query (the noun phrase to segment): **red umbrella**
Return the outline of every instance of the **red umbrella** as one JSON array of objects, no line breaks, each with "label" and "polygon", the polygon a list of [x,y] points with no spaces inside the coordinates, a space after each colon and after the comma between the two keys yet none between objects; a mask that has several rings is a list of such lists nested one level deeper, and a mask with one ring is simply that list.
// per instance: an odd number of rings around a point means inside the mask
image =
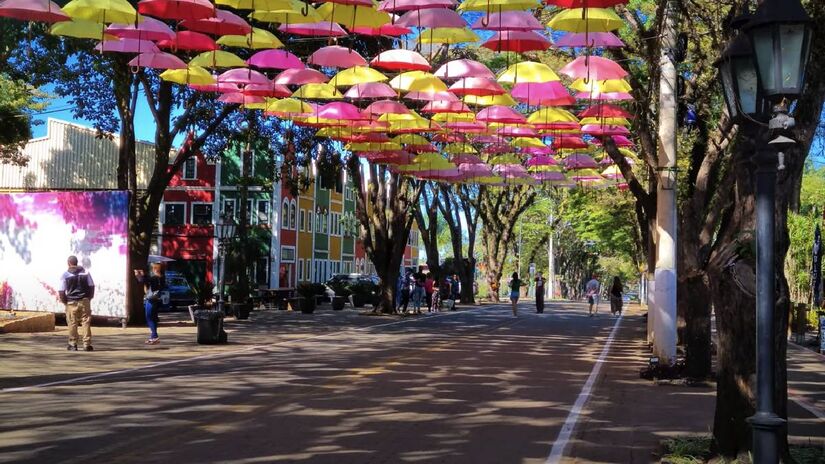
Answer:
[{"label": "red umbrella", "polygon": [[505,11],[498,13],[492,13],[487,16],[483,16],[476,20],[471,27],[474,29],[497,31],[539,31],[544,30],[545,26],[539,22],[531,12],[515,10],[513,11]]},{"label": "red umbrella", "polygon": [[188,68],[187,64],[176,56],[168,53],[160,52],[150,52],[148,53],[141,53],[128,62],[128,66],[137,67],[142,67],[158,69],[184,69]]},{"label": "red umbrella", "polygon": [[456,0],[384,0],[379,4],[378,9],[380,11],[390,12],[405,11],[436,8],[451,8],[456,5]]},{"label": "red umbrella", "polygon": [[72,20],[69,16],[65,14],[59,6],[53,2],[46,0],[4,0],[0,2],[0,17],[5,17],[28,21],[32,21],[47,22],[52,23]]},{"label": "red umbrella", "polygon": [[505,89],[493,79],[476,77],[466,77],[459,80],[449,87],[449,91],[459,96],[464,95],[485,96],[500,95],[506,93]]},{"label": "red umbrella", "polygon": [[589,79],[598,81],[602,80],[623,79],[628,73],[615,62],[609,59],[597,56],[580,56],[560,69],[559,73],[564,74],[574,79],[579,78]]},{"label": "red umbrella", "polygon": [[175,38],[175,32],[167,25],[162,21],[149,17],[144,17],[142,21],[138,24],[112,24],[106,29],[105,33],[122,38],[131,38],[135,39],[156,41],[161,40],[171,40]]},{"label": "red umbrella", "polygon": [[467,77],[474,77],[495,78],[495,75],[483,64],[477,61],[466,59],[458,59],[446,63],[436,70],[435,76],[444,79],[455,79]]},{"label": "red umbrella", "polygon": [[310,23],[288,24],[283,24],[279,27],[279,31],[300,36],[319,37],[340,37],[348,35],[346,31],[341,26],[336,23],[328,21],[320,21],[322,22]]},{"label": "red umbrella", "polygon": [[573,136],[559,136],[553,137],[552,144],[552,148],[556,150],[561,149],[583,149],[588,147],[588,145],[581,137]]},{"label": "red umbrella", "polygon": [[189,19],[181,22],[180,26],[186,29],[220,36],[225,35],[244,35],[249,34],[252,30],[251,26],[243,19],[233,13],[225,10],[215,9],[215,17],[200,19]]},{"label": "red umbrella", "polygon": [[432,68],[425,58],[415,51],[402,49],[393,49],[382,52],[371,61],[370,65],[375,68],[394,71],[410,71],[415,70],[428,71]]},{"label": "red umbrella", "polygon": [[482,46],[491,50],[499,52],[506,51],[521,53],[529,51],[535,51],[546,50],[551,46],[551,42],[542,35],[532,31],[503,31],[496,33],[493,37],[482,44]]},{"label": "red umbrella", "polygon": [[303,69],[307,66],[295,55],[285,50],[268,49],[256,53],[247,60],[247,64],[258,68],[269,69]]},{"label": "red umbrella", "polygon": [[407,12],[394,22],[395,26],[408,27],[447,28],[465,28],[467,24],[460,14],[453,10],[444,8],[433,8],[429,9],[421,9]]},{"label": "red umbrella", "polygon": [[348,68],[356,66],[366,66],[367,62],[359,53],[351,49],[340,46],[335,45],[323,47],[311,54],[307,60],[307,64],[324,67],[341,68]]},{"label": "red umbrella", "polygon": [[178,31],[174,39],[158,41],[157,45],[162,48],[166,48],[174,50],[207,51],[211,51],[218,50],[218,46],[212,38],[204,34],[196,32],[183,30],[184,31]]},{"label": "red umbrella", "polygon": [[582,111],[578,115],[579,118],[592,117],[621,118],[633,118],[634,116],[629,112],[618,106],[610,104],[599,104],[590,107]]},{"label": "red umbrella", "polygon": [[344,95],[346,98],[357,99],[384,98],[393,98],[397,97],[397,92],[385,83],[377,82],[370,82],[366,83],[360,83],[350,87]]},{"label": "red umbrella", "polygon": [[292,68],[283,71],[275,77],[274,82],[275,84],[286,85],[301,85],[313,83],[326,83],[329,79],[326,75],[316,70],[308,68],[300,69]]},{"label": "red umbrella", "polygon": [[391,24],[386,24],[377,28],[363,27],[355,27],[350,29],[352,33],[357,34],[371,36],[383,36],[396,37],[408,34],[413,31],[412,29]]},{"label": "red umbrella", "polygon": [[564,8],[609,8],[618,5],[628,3],[628,0],[545,0],[545,3],[549,5],[553,5]]},{"label": "red umbrella", "polygon": [[138,2],[138,13],[165,19],[182,20],[194,20],[211,18],[215,16],[215,6],[208,0],[143,0]]}]

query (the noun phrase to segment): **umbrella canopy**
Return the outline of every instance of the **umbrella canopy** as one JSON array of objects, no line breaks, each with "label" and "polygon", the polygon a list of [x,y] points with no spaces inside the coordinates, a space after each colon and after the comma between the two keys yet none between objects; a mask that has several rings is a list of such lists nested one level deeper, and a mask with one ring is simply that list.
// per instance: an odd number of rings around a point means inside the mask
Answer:
[{"label": "umbrella canopy", "polygon": [[516,123],[525,123],[526,121],[525,117],[511,108],[505,106],[493,105],[482,110],[477,114],[476,119],[481,122]]},{"label": "umbrella canopy", "polygon": [[490,106],[494,105],[509,106],[514,106],[518,103],[508,94],[501,94],[503,95],[485,96],[480,96],[468,95],[463,97],[462,100],[469,105],[482,106]]},{"label": "umbrella canopy", "polygon": [[331,21],[341,25],[349,29],[356,27],[363,27],[376,28],[390,23],[391,19],[388,13],[376,10],[370,6],[363,6],[352,4],[339,4],[328,2],[323,4],[316,10],[324,21]]},{"label": "umbrella canopy", "polygon": [[626,4],[629,0],[545,0],[545,3],[549,5],[554,5],[563,8],[609,8],[617,5]]},{"label": "umbrella canopy", "polygon": [[358,108],[351,104],[343,102],[333,102],[324,105],[318,108],[317,115],[320,118],[344,120],[362,120],[369,119],[368,116],[364,116]]},{"label": "umbrella canopy", "polygon": [[496,11],[525,10],[537,8],[540,4],[540,0],[465,0],[459,5],[458,10],[461,11]]},{"label": "umbrella canopy", "polygon": [[117,37],[104,33],[105,24],[84,20],[75,19],[77,20],[59,22],[52,24],[49,29],[49,34],[53,35],[79,38],[83,38],[103,40],[116,40]]},{"label": "umbrella canopy", "polygon": [[411,71],[416,70],[425,71],[429,71],[431,67],[427,60],[423,56],[416,52],[411,50],[397,49],[392,49],[383,52],[370,61],[370,65],[376,68],[394,71]]},{"label": "umbrella canopy", "polygon": [[367,62],[359,53],[349,48],[335,45],[323,47],[311,54],[307,60],[307,64],[324,67],[341,68],[348,68],[356,66],[366,66]]},{"label": "umbrella canopy", "polygon": [[51,23],[72,20],[57,4],[48,0],[4,0],[0,2],[0,17],[6,17],[20,20],[29,21],[47,22]]},{"label": "umbrella canopy", "polygon": [[160,52],[160,49],[156,46],[154,42],[147,40],[142,40],[127,38],[128,39],[108,40],[102,41],[95,46],[95,50],[105,52],[134,53],[155,53]]},{"label": "umbrella canopy", "polygon": [[193,31],[222,36],[223,35],[243,35],[251,32],[252,28],[245,20],[231,12],[225,10],[215,9],[215,16],[198,19],[188,19],[181,22],[179,26]]},{"label": "umbrella canopy", "polygon": [[412,91],[407,93],[404,98],[409,100],[430,101],[459,101],[458,97],[449,91],[443,90],[445,91]]},{"label": "umbrella canopy", "polygon": [[622,79],[602,80],[585,80],[581,78],[571,83],[570,88],[574,91],[595,93],[630,92],[632,89],[628,82]]},{"label": "umbrella canopy", "polygon": [[165,40],[171,40],[175,38],[175,32],[167,25],[162,21],[149,17],[144,17],[142,21],[138,24],[111,24],[106,30],[107,33],[121,38],[129,38],[154,41]]},{"label": "umbrella canopy", "polygon": [[183,30],[177,32],[173,39],[159,41],[157,45],[162,48],[166,48],[174,50],[201,51],[213,51],[218,49],[218,46],[212,38],[202,33],[191,31]]},{"label": "umbrella canopy", "polygon": [[418,42],[426,44],[436,43],[439,44],[454,44],[470,42],[475,42],[480,39],[474,32],[467,28],[433,28],[420,31],[418,38]]},{"label": "umbrella canopy", "polygon": [[496,33],[493,37],[482,44],[482,46],[491,50],[499,52],[507,51],[521,53],[529,51],[536,51],[549,49],[552,44],[547,38],[540,34],[533,31],[503,31]]},{"label": "umbrella canopy", "polygon": [[328,21],[318,21],[320,22],[308,23],[283,24],[279,27],[279,31],[300,36],[315,37],[342,37],[347,35],[346,31],[340,27],[337,23]]},{"label": "umbrella canopy", "polygon": [[202,53],[193,58],[189,63],[191,65],[199,66],[207,68],[228,68],[245,67],[247,66],[246,62],[236,55],[222,50],[215,50]]},{"label": "umbrella canopy", "polygon": [[217,77],[217,83],[229,83],[242,85],[253,84],[262,84],[264,85],[272,83],[265,75],[257,71],[249,69],[245,69],[232,69],[224,72]]},{"label": "umbrella canopy", "polygon": [[352,33],[370,36],[385,36],[396,37],[408,34],[413,31],[412,29],[391,24],[386,24],[377,28],[365,27],[355,27],[350,29]]},{"label": "umbrella canopy", "polygon": [[409,11],[394,22],[395,25],[403,27],[450,28],[463,28],[467,26],[466,21],[456,11],[445,8],[432,8],[430,9],[420,9],[413,11]]},{"label": "umbrella canopy", "polygon": [[446,101],[440,100],[438,101],[430,101],[423,107],[421,111],[435,114],[452,113],[464,113],[472,111],[467,105],[459,101]]},{"label": "umbrella canopy", "polygon": [[138,2],[138,12],[143,15],[149,15],[159,18],[175,20],[193,20],[210,18],[215,16],[215,6],[208,0],[143,0]]},{"label": "umbrella canopy", "polygon": [[580,137],[572,136],[561,136],[559,137],[553,137],[552,143],[552,147],[557,150],[562,149],[583,149],[588,148],[588,144]]},{"label": "umbrella canopy", "polygon": [[544,155],[538,155],[530,158],[526,163],[527,167],[555,166],[559,163],[552,157]]},{"label": "umbrella canopy", "polygon": [[265,103],[266,101],[264,97],[254,96],[245,94],[240,92],[234,93],[224,93],[217,99],[219,102],[226,103],[246,105],[250,104]]},{"label": "umbrella canopy", "polygon": [[268,114],[272,114],[281,117],[289,117],[297,115],[309,114],[313,112],[313,107],[309,104],[293,98],[287,98],[268,103],[265,110]]},{"label": "umbrella canopy", "polygon": [[564,166],[568,169],[593,169],[598,167],[598,163],[591,157],[587,155],[583,154],[573,154],[564,158],[563,162]]},{"label": "umbrella canopy", "polygon": [[467,77],[472,77],[495,78],[495,75],[483,64],[477,61],[466,59],[458,59],[446,63],[437,69],[434,76],[444,79],[457,79]]},{"label": "umbrella canopy", "polygon": [[283,71],[274,78],[274,83],[282,85],[300,85],[314,83],[326,83],[329,79],[326,75],[316,70],[308,68],[301,69],[291,68]]},{"label": "umbrella canopy", "polygon": [[532,62],[527,61],[514,64],[509,67],[502,73],[498,77],[498,82],[512,84],[538,82],[558,81],[559,77],[550,67],[542,63]]},{"label": "umbrella canopy", "polygon": [[397,97],[397,92],[384,82],[368,82],[366,83],[359,83],[350,87],[344,95],[346,98],[355,99],[390,98]]},{"label": "umbrella canopy", "polygon": [[592,8],[576,8],[562,10],[550,20],[547,24],[551,29],[578,33],[609,32],[620,28],[625,24],[612,9]]},{"label": "umbrella canopy", "polygon": [[271,49],[261,51],[254,54],[246,63],[257,68],[272,69],[304,69],[306,65],[296,56],[288,51]]},{"label": "umbrella canopy", "polygon": [[363,113],[374,117],[378,117],[385,114],[409,114],[410,110],[403,104],[397,101],[385,100],[381,100],[372,103],[366,107]]},{"label": "umbrella canopy", "polygon": [[544,26],[539,22],[531,12],[514,10],[516,11],[505,11],[498,13],[492,13],[477,19],[471,27],[474,29],[498,31],[539,31],[544,30]]},{"label": "umbrella canopy", "polygon": [[332,85],[324,83],[309,83],[303,85],[293,93],[293,97],[305,99],[320,100],[325,100],[342,99],[343,95]]},{"label": "umbrella canopy", "polygon": [[610,104],[599,104],[590,107],[580,112],[578,116],[582,118],[589,117],[604,117],[633,118],[632,114],[618,106]]},{"label": "umbrella canopy", "polygon": [[566,176],[562,172],[554,171],[539,171],[531,174],[532,177],[537,180],[542,182],[547,181],[553,182],[554,181],[566,181]]},{"label": "umbrella canopy", "polygon": [[410,71],[398,75],[389,82],[390,86],[397,90],[411,92],[438,92],[447,90],[447,86],[433,74],[421,71]]},{"label": "umbrella canopy", "polygon": [[257,21],[263,22],[284,24],[295,23],[310,23],[324,20],[314,7],[312,7],[305,4],[296,10],[288,8],[276,11],[260,10],[253,11],[248,17]]},{"label": "umbrella canopy", "polygon": [[611,32],[588,32],[586,33],[568,33],[556,40],[554,45],[559,48],[563,47],[574,48],[619,48],[625,45],[616,35]]},{"label": "umbrella canopy", "polygon": [[521,102],[534,106],[560,106],[571,105],[575,103],[575,99],[571,96],[565,87],[558,81],[551,81],[549,82],[537,82],[519,83],[514,85],[510,93],[512,97]]},{"label": "umbrella canopy", "polygon": [[282,48],[284,45],[275,35],[268,31],[258,28],[253,28],[250,33],[243,35],[224,35],[217,40],[218,44],[231,47],[254,49],[265,49]]},{"label": "umbrella canopy", "polygon": [[393,12],[425,9],[438,8],[453,8],[456,4],[456,0],[385,0],[379,3],[378,10],[380,11]]},{"label": "umbrella canopy", "polygon": [[337,87],[346,86],[352,86],[359,83],[380,82],[388,80],[387,76],[372,68],[364,66],[359,66],[339,71],[329,82],[330,84]]},{"label": "umbrella canopy", "polygon": [[265,84],[251,84],[245,85],[241,93],[248,95],[271,97],[289,97],[292,92],[286,86],[273,84],[272,82]]},{"label": "umbrella canopy", "polygon": [[165,52],[150,52],[140,54],[127,63],[129,66],[138,67],[142,67],[158,69],[187,69],[188,67],[186,63],[176,56]]},{"label": "umbrella canopy", "polygon": [[72,0],[63,7],[63,12],[68,15],[73,19],[80,19],[100,23],[133,23],[142,21],[142,17],[140,17],[134,7],[127,0]]},{"label": "umbrella canopy", "polygon": [[596,56],[580,56],[560,69],[559,72],[572,78],[581,78],[598,81],[624,78],[628,73],[620,65],[609,59]]},{"label": "umbrella canopy", "polygon": [[498,95],[506,93],[505,89],[493,79],[487,78],[471,77],[467,77],[459,80],[447,89],[458,96],[465,95],[474,95],[479,96]]}]

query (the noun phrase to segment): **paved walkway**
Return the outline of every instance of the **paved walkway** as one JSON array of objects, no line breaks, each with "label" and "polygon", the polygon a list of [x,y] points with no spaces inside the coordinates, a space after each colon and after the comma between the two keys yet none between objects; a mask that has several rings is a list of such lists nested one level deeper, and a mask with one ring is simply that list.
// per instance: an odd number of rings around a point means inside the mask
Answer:
[{"label": "paved walkway", "polygon": [[[536,315],[524,303],[519,318],[513,318],[507,306],[492,305],[419,317],[366,317],[355,311],[320,311],[312,316],[279,311],[253,313],[251,321],[228,322],[230,345],[196,346],[194,326],[167,322],[161,329],[162,345],[144,346],[145,329],[95,328],[95,352],[65,352],[65,330],[47,334],[0,336],[0,402],[0,462],[267,463],[271,462],[366,463],[430,462],[464,463],[655,462],[660,439],[674,434],[708,433],[714,401],[712,388],[657,386],[637,376],[646,359],[641,311],[631,309],[621,320],[605,315],[589,319],[583,304],[553,303],[546,314]],[[825,379],[825,370],[820,359],[801,358],[791,366],[793,394],[805,400],[809,408],[792,406],[791,433],[798,439],[824,440],[825,430],[815,415],[824,406],[818,392]]]}]

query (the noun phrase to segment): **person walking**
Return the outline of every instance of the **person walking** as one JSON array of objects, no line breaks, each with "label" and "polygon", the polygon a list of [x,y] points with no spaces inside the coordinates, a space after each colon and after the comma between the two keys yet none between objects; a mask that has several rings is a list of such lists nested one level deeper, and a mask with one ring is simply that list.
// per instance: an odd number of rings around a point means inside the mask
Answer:
[{"label": "person walking", "polygon": [[621,316],[622,312],[622,307],[623,303],[622,299],[623,291],[623,286],[621,281],[619,277],[615,275],[610,291],[610,296],[611,314]]},{"label": "person walking", "polygon": [[461,281],[458,275],[454,273],[452,277],[451,295],[451,299],[456,303],[460,301],[461,295]]},{"label": "person walking", "polygon": [[398,307],[398,312],[408,313],[407,312],[410,299],[411,287],[411,275],[412,273],[410,269],[406,269],[403,276],[401,280],[400,291],[400,301]]},{"label": "person walking", "polygon": [[159,320],[158,314],[162,301],[161,292],[166,290],[166,286],[165,271],[162,263],[151,263],[151,269],[152,275],[147,277],[142,269],[136,269],[134,272],[138,282],[144,285],[144,305],[146,322],[150,330],[150,337],[145,343],[150,345],[154,345],[160,343],[157,331]]},{"label": "person walking", "polygon": [[95,286],[92,277],[83,267],[79,266],[77,257],[73,255],[67,258],[68,269],[62,274],[58,286],[58,295],[60,300],[64,305],[68,331],[68,342],[67,351],[77,351],[78,336],[82,341],[84,351],[93,351],[91,327],[91,300],[94,296]]},{"label": "person walking", "polygon": [[520,288],[522,285],[522,281],[520,280],[517,272],[514,272],[512,275],[508,285],[510,289],[510,298],[514,317],[517,317],[517,305],[519,298],[520,292]]},{"label": "person walking", "polygon": [[542,272],[539,271],[534,279],[535,283],[535,293],[536,311],[540,314],[544,312],[544,302],[545,280],[543,277]]},{"label": "person walking", "polygon": [[597,274],[593,274],[591,280],[587,282],[585,287],[585,291],[589,305],[589,317],[592,317],[594,314],[594,306],[595,304],[597,314],[598,308],[600,289],[600,285]]},{"label": "person walking", "polygon": [[424,282],[424,289],[426,297],[427,312],[433,312],[433,300],[435,280],[433,278],[432,274],[428,272],[426,275],[426,278]]},{"label": "person walking", "polygon": [[425,298],[425,293],[424,286],[426,278],[423,272],[423,267],[419,267],[418,271],[413,276],[413,288],[411,296],[413,304],[413,309],[415,314],[421,314],[421,308],[423,301]]}]

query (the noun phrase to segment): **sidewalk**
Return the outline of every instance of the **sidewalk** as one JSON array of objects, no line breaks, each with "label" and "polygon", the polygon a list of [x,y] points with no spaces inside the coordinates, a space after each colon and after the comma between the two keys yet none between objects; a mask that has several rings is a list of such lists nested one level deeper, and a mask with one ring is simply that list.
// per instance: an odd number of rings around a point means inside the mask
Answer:
[{"label": "sidewalk", "polygon": [[[670,437],[690,435],[708,435],[712,433],[715,399],[715,384],[691,386],[665,384],[659,385],[639,377],[639,370],[647,364],[649,353],[645,338],[645,322],[639,310],[626,314],[590,400],[585,408],[586,412],[575,431],[564,462],[576,463],[591,462],[608,462],[639,463],[658,462],[662,441]],[[825,358],[813,359],[818,355],[790,346],[788,352],[789,385],[789,431],[791,443],[825,445],[825,362]],[[793,400],[806,400],[808,408],[802,406]]]}]

